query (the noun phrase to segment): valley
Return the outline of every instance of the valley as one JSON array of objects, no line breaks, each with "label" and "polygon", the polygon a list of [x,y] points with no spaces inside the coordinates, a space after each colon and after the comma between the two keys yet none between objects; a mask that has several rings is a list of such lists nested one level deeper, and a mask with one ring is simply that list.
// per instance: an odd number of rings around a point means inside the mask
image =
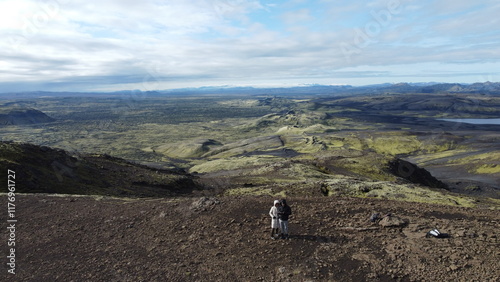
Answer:
[{"label": "valley", "polygon": [[[500,116],[500,96],[464,93],[408,93],[337,95],[299,93],[286,95],[242,94],[165,95],[151,93],[143,95],[48,97],[30,97],[0,101],[3,122],[0,128],[0,169],[16,174],[16,216],[19,220],[16,275],[25,280],[68,281],[73,280],[142,281],[169,279],[176,281],[266,280],[279,281],[425,281],[436,279],[460,281],[494,281],[498,274],[498,238],[500,199],[500,125],[459,123],[440,119],[488,119]],[[293,209],[290,240],[269,240],[269,209],[273,199],[286,198]],[[369,220],[375,212],[401,220],[397,225],[384,226]],[[435,228],[447,234],[448,238],[426,238],[426,233]],[[7,202],[7,193],[0,196]]]},{"label": "valley", "polygon": [[293,186],[316,190],[331,183],[360,181],[382,186],[380,193],[361,193],[349,191],[348,195],[395,198],[393,194],[407,194],[390,192],[398,177],[388,171],[388,163],[395,158],[405,159],[427,170],[444,183],[449,191],[467,195],[500,199],[499,125],[484,125],[444,121],[440,118],[492,118],[500,115],[500,98],[496,95],[433,93],[340,96],[316,95],[190,95],[185,97],[148,94],[114,97],[80,97],[24,99],[4,102],[3,108],[13,107],[37,110],[51,118],[51,122],[1,126],[2,141],[23,142],[63,149],[70,153],[103,154],[163,169],[182,169],[196,176],[200,184],[231,193],[275,193],[294,194],[288,187]]}]

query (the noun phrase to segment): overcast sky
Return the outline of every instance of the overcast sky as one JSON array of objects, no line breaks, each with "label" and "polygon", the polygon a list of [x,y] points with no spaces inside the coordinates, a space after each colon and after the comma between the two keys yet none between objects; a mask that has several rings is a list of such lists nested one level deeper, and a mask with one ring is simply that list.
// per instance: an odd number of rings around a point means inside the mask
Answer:
[{"label": "overcast sky", "polygon": [[500,80],[500,0],[369,0],[265,1],[239,0],[184,0],[180,1],[150,0],[32,0],[0,0],[0,92],[45,90],[50,91],[106,91],[128,89],[149,90],[221,85],[242,86],[291,86],[309,84],[342,84],[361,85],[391,82],[451,82],[468,83]]}]

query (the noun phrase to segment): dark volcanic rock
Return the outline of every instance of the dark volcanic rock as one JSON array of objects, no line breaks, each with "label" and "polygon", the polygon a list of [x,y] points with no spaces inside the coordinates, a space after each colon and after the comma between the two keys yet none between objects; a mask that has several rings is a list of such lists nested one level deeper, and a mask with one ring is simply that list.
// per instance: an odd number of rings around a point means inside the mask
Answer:
[{"label": "dark volcanic rock", "polygon": [[399,159],[395,159],[389,163],[389,169],[395,176],[401,177],[414,183],[421,184],[429,187],[436,188],[441,188],[448,189],[447,185],[437,179],[433,176],[426,170],[410,162]]},{"label": "dark volcanic rock", "polygon": [[[21,220],[19,242],[16,246],[16,281],[298,281],[433,281],[437,278],[441,281],[497,281],[500,276],[500,265],[497,233],[500,227],[500,216],[497,210],[472,209],[459,207],[368,199],[328,197],[287,198],[294,214],[290,218],[290,238],[286,240],[273,240],[269,238],[270,226],[269,209],[274,197],[258,196],[219,197],[221,204],[204,212],[194,212],[189,208],[193,203],[194,198],[154,199],[127,199],[37,195],[23,195],[16,199],[17,217]],[[373,210],[389,210],[411,222],[404,228],[386,228],[360,221]],[[425,238],[426,232],[436,227],[450,234],[452,239]],[[211,202],[204,197],[198,203]]]},{"label": "dark volcanic rock", "polygon": [[23,144],[11,142],[0,142],[0,170],[5,171],[10,170],[15,171],[17,175],[16,181],[17,187],[15,191],[25,193],[47,193],[120,196],[137,197],[160,197],[182,195],[198,189],[198,185],[194,183],[194,177],[183,171],[175,169],[157,169],[132,163],[122,159],[104,155],[72,155],[63,150],[30,144]]}]

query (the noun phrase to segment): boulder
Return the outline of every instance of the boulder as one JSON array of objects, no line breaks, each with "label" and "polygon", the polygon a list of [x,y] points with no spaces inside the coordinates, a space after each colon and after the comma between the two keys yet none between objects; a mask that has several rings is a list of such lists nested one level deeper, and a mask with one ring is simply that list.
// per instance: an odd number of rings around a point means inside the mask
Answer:
[{"label": "boulder", "polygon": [[199,199],[192,202],[191,209],[195,211],[207,211],[213,209],[216,205],[220,204],[220,201],[216,198],[210,197],[212,198],[207,197],[203,197]]},{"label": "boulder", "polygon": [[408,224],[408,220],[403,219],[397,216],[391,215],[386,215],[379,221],[379,225],[383,226],[384,227],[403,227],[407,225]]}]

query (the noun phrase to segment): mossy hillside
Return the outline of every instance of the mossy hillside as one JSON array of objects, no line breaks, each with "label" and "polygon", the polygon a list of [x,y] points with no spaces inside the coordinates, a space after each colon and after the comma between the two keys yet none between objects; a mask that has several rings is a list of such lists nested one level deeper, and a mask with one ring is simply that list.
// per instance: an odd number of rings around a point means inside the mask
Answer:
[{"label": "mossy hillside", "polygon": [[307,154],[314,153],[327,150],[327,145],[321,140],[323,139],[315,135],[304,135],[289,134],[285,135],[281,135],[280,137],[286,147],[286,148],[295,150],[295,151],[303,154]]},{"label": "mossy hillside", "polygon": [[274,174],[281,176],[281,178],[289,179],[293,179],[299,181],[313,180],[324,179],[332,177],[330,174],[313,165],[307,163],[303,163],[286,161],[281,164],[282,167],[274,168]]},{"label": "mossy hillside", "polygon": [[332,176],[322,171],[317,167],[310,164],[287,160],[270,156],[261,156],[257,157],[244,157],[232,158],[221,160],[214,160],[193,166],[190,171],[200,173],[218,173],[226,170],[225,175],[236,179],[236,182],[251,183],[254,185],[259,185],[277,183],[286,183],[298,181],[303,181],[315,179],[325,179]]},{"label": "mossy hillside", "polygon": [[324,139],[326,140],[324,141],[330,150],[334,150],[339,149],[345,146],[344,139],[344,138],[337,137],[333,136],[329,136],[329,137]]},{"label": "mossy hillside", "polygon": [[452,165],[464,165],[468,167],[469,172],[473,173],[484,174],[498,174],[500,177],[500,151],[494,151],[492,152],[484,153],[480,153],[472,155],[467,156],[463,158],[451,160],[448,162]]},{"label": "mossy hillside", "polygon": [[357,175],[366,179],[391,181],[395,180],[395,176],[389,173],[387,169],[387,164],[391,158],[371,152],[366,152],[344,149],[337,152],[328,151],[314,154],[303,154],[291,159],[282,158],[269,155],[260,155],[233,157],[221,159],[216,159],[208,161],[200,160],[194,161],[190,171],[204,174],[217,175],[222,173],[227,177],[234,179],[233,183],[251,183],[254,185],[259,185],[275,183],[287,183],[297,181],[314,181],[336,177],[341,177],[345,174],[352,175]]},{"label": "mossy hillside", "polygon": [[491,175],[500,174],[500,162],[498,161],[500,157],[500,154],[497,150],[496,152],[482,153],[482,150],[466,149],[456,149],[430,154],[422,155],[412,158],[418,165],[429,165],[436,166],[436,165],[460,168],[465,168],[469,173],[480,174],[489,174]]},{"label": "mossy hillside", "polygon": [[216,159],[202,162],[191,167],[190,172],[205,173],[210,173],[222,171],[227,171],[240,169],[252,167],[260,166],[281,161],[282,159],[277,157],[264,155],[258,156],[250,156],[246,157],[242,156],[238,157],[231,157],[220,159]]},{"label": "mossy hillside", "polygon": [[245,154],[253,152],[258,150],[261,151],[267,151],[276,149],[281,148],[284,144],[280,137],[276,135],[272,135],[268,136],[260,136],[252,138],[240,140],[236,142],[234,142],[217,147],[204,154],[203,157],[210,159],[221,158],[226,158]]},{"label": "mossy hillside", "polygon": [[[339,117],[331,116],[331,113],[319,111],[290,110],[283,113],[276,113],[265,115],[237,128],[241,132],[256,131],[261,133],[276,132],[280,134],[286,133],[287,131],[291,133],[315,133],[324,132],[328,130],[336,130],[357,128],[356,124],[351,119]],[[363,125],[363,129],[366,129],[366,125]]]},{"label": "mossy hillside", "polygon": [[467,149],[455,149],[453,150],[447,150],[434,153],[426,154],[421,154],[416,156],[412,156],[412,160],[413,160],[419,165],[424,166],[434,164],[445,164],[449,163],[451,159],[458,158],[464,155],[468,155],[475,152]]},{"label": "mossy hillside", "polygon": [[209,139],[198,139],[198,140],[179,142],[166,144],[158,146],[155,150],[160,153],[173,158],[193,158],[200,157],[214,148],[222,146],[222,143],[215,140]]},{"label": "mossy hillside", "polygon": [[344,139],[344,143],[346,147],[347,148],[360,151],[367,149],[367,145],[363,138],[361,138],[357,135],[353,133],[352,134]]},{"label": "mossy hillside", "polygon": [[486,165],[482,165],[476,168],[474,172],[476,173],[483,174],[500,174],[500,164],[484,164]]},{"label": "mossy hillside", "polygon": [[321,124],[314,124],[306,127],[290,126],[290,125],[279,128],[276,133],[279,134],[321,134],[327,132],[333,132],[337,130],[337,128],[332,126],[328,126]]},{"label": "mossy hillside", "polygon": [[365,140],[368,148],[372,149],[378,153],[382,154],[395,156],[402,154],[408,154],[419,150],[422,148],[422,144],[416,136],[412,136],[396,134],[388,134],[385,136],[366,139]]},{"label": "mossy hillside", "polygon": [[256,118],[252,120],[249,120],[245,123],[234,128],[240,132],[258,132],[262,133],[273,132],[282,124],[280,121],[282,119],[282,115],[274,113],[273,114],[269,114],[262,117]]},{"label": "mossy hillside", "polygon": [[[361,123],[351,118],[339,116],[337,116],[333,113],[328,112],[327,114],[328,118],[320,123],[334,130],[338,131],[342,130],[343,131],[354,131],[352,132],[361,131],[378,130],[383,127],[382,124],[374,123]],[[327,129],[326,133],[327,132],[332,130]]]},{"label": "mossy hillside", "polygon": [[275,197],[276,198],[282,198],[298,196],[298,197],[311,196],[320,196],[321,194],[318,188],[320,182],[307,180],[308,181],[292,181],[276,183],[272,183],[266,184],[256,187],[237,187],[228,189],[223,193],[226,195],[239,196],[243,195],[247,195],[262,196],[262,195]]},{"label": "mossy hillside", "polygon": [[[424,134],[416,133],[392,131],[374,132],[356,132],[352,133],[338,132],[321,135],[317,140],[325,146],[329,152],[346,152],[345,149],[362,152],[362,154],[351,161],[344,161],[341,166],[358,174],[367,176],[371,179],[386,180],[391,180],[392,177],[380,172],[386,169],[381,165],[387,162],[389,157],[400,156],[409,156],[415,162],[421,166],[438,162],[446,163],[451,158],[471,154],[473,149],[461,143],[466,139],[451,135],[445,135],[445,137],[436,140]],[[491,166],[488,170],[484,166],[482,171],[491,171]],[[376,156],[370,153],[375,153],[381,156]]]},{"label": "mossy hillside", "polygon": [[363,151],[362,150],[370,149],[380,154],[395,156],[412,154],[422,152],[439,152],[458,148],[454,141],[442,140],[437,140],[429,141],[417,135],[412,134],[408,132],[392,131],[385,131],[381,132],[367,132],[351,133],[348,135],[338,135],[335,140],[337,147],[342,144],[346,148]]},{"label": "mossy hillside", "polygon": [[389,173],[387,165],[392,158],[391,156],[382,155],[371,151],[361,151],[353,149],[338,149],[338,150],[321,153],[316,154],[314,158],[317,162],[319,166],[324,167],[326,171],[336,174],[353,174],[373,180],[390,181],[395,180],[395,176]]},{"label": "mossy hillside", "polygon": [[345,164],[341,167],[358,175],[374,180],[381,180],[394,181],[395,177],[381,169],[379,163],[374,164],[373,166],[369,166],[370,162],[372,165],[373,163],[368,161],[366,162],[360,162],[356,163],[354,162],[349,164]]},{"label": "mossy hillside", "polygon": [[[233,99],[212,97],[204,99],[162,98],[142,99],[124,102],[120,99],[86,99],[80,98],[56,100],[47,99],[35,102],[45,111],[54,113],[59,122],[44,125],[37,128],[21,128],[15,132],[12,128],[2,128],[2,140],[12,140],[40,144],[47,144],[53,147],[58,147],[71,151],[94,153],[104,153],[131,159],[138,159],[142,158],[139,148],[145,148],[151,152],[161,145],[197,139],[210,139],[215,135],[222,143],[233,142],[238,138],[255,136],[255,134],[240,132],[236,134],[235,127],[246,124],[252,119],[269,113],[268,107],[264,106],[255,107],[245,103],[237,106],[239,99]],[[156,161],[162,158],[163,154],[149,154],[147,161]],[[231,105],[218,104],[217,101],[233,101]]]},{"label": "mossy hillside", "polygon": [[457,194],[450,193],[446,191],[410,184],[397,184],[393,182],[381,181],[383,182],[365,182],[350,184],[352,192],[349,194],[358,197],[365,197],[386,199],[412,202],[427,203],[467,207],[476,207],[477,200],[473,198]]},{"label": "mossy hillside", "polygon": [[255,107],[259,105],[259,100],[257,99],[233,99],[229,100],[215,102],[222,106],[227,107],[246,108],[251,107]]},{"label": "mossy hillside", "polygon": [[438,189],[434,189],[412,184],[399,184],[389,181],[370,181],[362,180],[347,176],[338,175],[334,178],[312,181],[298,181],[286,183],[277,183],[255,187],[239,187],[226,190],[224,195],[253,195],[258,196],[267,195],[275,197],[292,196],[317,196],[321,194],[332,197],[362,197],[377,198],[381,199],[423,203],[467,207],[475,207],[480,206],[492,209],[500,209],[500,200],[490,199],[479,199],[452,193]]},{"label": "mossy hillside", "polygon": [[376,190],[372,190],[361,196],[368,197],[373,197],[387,199],[399,200],[413,202],[430,203],[468,207],[476,207],[476,200],[468,197],[457,194],[451,194],[441,190],[437,190],[410,185],[400,185],[389,182],[383,184],[381,189]]},{"label": "mossy hillside", "polygon": [[277,195],[273,192],[271,188],[268,188],[256,187],[254,188],[235,188],[226,190],[224,193],[225,196],[237,196],[244,195],[263,196],[261,195],[269,196],[273,196]]},{"label": "mossy hillside", "polygon": [[479,161],[483,162],[492,162],[496,161],[500,159],[500,151],[492,151],[492,152],[477,154],[469,156],[459,159],[454,162],[459,163],[466,163]]}]

